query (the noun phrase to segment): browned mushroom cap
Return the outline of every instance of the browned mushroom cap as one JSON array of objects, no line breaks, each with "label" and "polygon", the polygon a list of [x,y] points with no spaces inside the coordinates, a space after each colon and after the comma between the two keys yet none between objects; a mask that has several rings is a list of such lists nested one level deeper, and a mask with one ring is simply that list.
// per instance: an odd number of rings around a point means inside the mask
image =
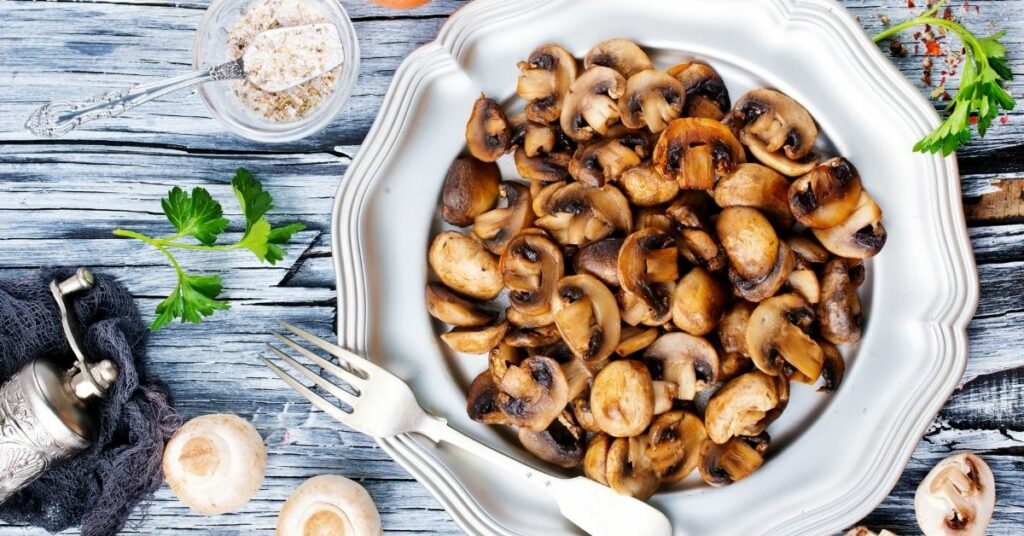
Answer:
[{"label": "browned mushroom cap", "polygon": [[613,185],[606,185],[599,188],[588,188],[577,182],[570,183],[556,183],[546,186],[538,195],[534,205],[534,211],[541,216],[536,221],[537,226],[548,231],[561,245],[584,245],[604,238],[616,231],[629,232],[632,226],[632,216],[628,201]]},{"label": "browned mushroom cap", "polygon": [[[555,126],[527,121],[521,115],[511,119],[513,133],[512,144],[521,147],[526,156],[531,157],[541,156],[554,152],[559,143],[559,137],[561,133]],[[516,122],[522,120],[521,124]]]},{"label": "browned mushroom cap", "polygon": [[584,449],[585,432],[575,421],[570,411],[563,411],[543,432],[537,432],[521,427],[518,432],[518,438],[525,448],[543,461],[568,469],[577,467],[583,459]]},{"label": "browned mushroom cap", "polygon": [[720,371],[719,380],[722,382],[727,382],[740,375],[750,371],[755,368],[751,359],[739,352],[725,352],[720,359]]},{"label": "browned mushroom cap", "polygon": [[504,343],[519,348],[537,348],[549,346],[558,342],[561,337],[559,332],[554,324],[549,324],[534,327],[514,326],[510,327],[503,340]]},{"label": "browned mushroom cap", "polygon": [[610,68],[618,72],[624,77],[628,78],[641,71],[654,68],[650,58],[636,43],[620,38],[613,38],[598,43],[588,51],[584,58],[584,66],[586,70],[596,66],[601,66]]},{"label": "browned mushroom cap", "polygon": [[571,176],[568,169],[572,154],[565,151],[558,151],[540,154],[532,157],[528,155],[523,147],[518,147],[514,153],[514,161],[517,171],[523,178],[535,183],[543,183],[570,180]]},{"label": "browned mushroom cap", "polygon": [[619,345],[615,348],[615,353],[623,357],[627,357],[648,347],[655,342],[659,335],[659,329],[652,327],[644,327],[626,326],[622,328],[621,332]]},{"label": "browned mushroom cap", "polygon": [[786,280],[786,287],[800,295],[810,304],[818,304],[820,300],[820,293],[821,289],[817,274],[809,264],[804,263],[798,258],[796,263],[797,267],[790,273]]},{"label": "browned mushroom cap", "polygon": [[684,88],[679,81],[664,72],[649,69],[632,74],[627,80],[625,90],[618,103],[622,123],[627,127],[637,129],[646,127],[653,133],[662,132],[668,123],[681,115],[685,96]]},{"label": "browned mushroom cap", "polygon": [[803,328],[808,328],[814,319],[814,311],[801,296],[794,294],[783,294],[762,301],[751,315],[747,330],[747,347],[756,366],[765,373],[773,376],[788,375],[790,369],[794,368],[809,378],[813,382],[818,378],[824,357],[820,346],[804,332]]},{"label": "browned mushroom cap", "polygon": [[738,353],[745,356],[749,356],[746,341],[746,332],[750,317],[756,305],[745,301],[739,300],[730,305],[724,314],[718,326],[718,334],[723,350],[728,353]]},{"label": "browned mushroom cap", "polygon": [[[805,164],[812,151],[818,135],[817,127],[812,117],[803,106],[791,98],[777,91],[764,88],[749,91],[738,101],[729,116],[729,122],[742,143],[747,146],[758,160],[784,174],[790,175],[795,168]],[[795,167],[780,169],[779,164],[785,161],[793,162]]]},{"label": "browned mushroom cap", "polygon": [[506,318],[513,327],[520,328],[536,328],[546,326],[554,325],[554,318],[550,310],[538,315],[530,315],[522,313],[513,307],[506,308]]},{"label": "browned mushroom cap", "polygon": [[621,124],[616,124],[609,128],[603,137],[606,139],[614,139],[620,144],[633,150],[641,159],[648,159],[652,154],[654,146],[657,140],[657,136],[646,129],[635,129],[629,128]]},{"label": "browned mushroom cap", "polygon": [[824,360],[821,372],[822,384],[817,390],[821,392],[833,392],[838,388],[842,381],[845,371],[845,363],[841,354],[836,346],[827,341],[818,341],[819,346],[823,349]]},{"label": "browned mushroom cap", "polygon": [[604,485],[608,485],[607,476],[607,465],[608,455],[613,439],[609,435],[602,433],[598,430],[587,446],[583,462],[585,476]]},{"label": "browned mushroom cap", "polygon": [[608,455],[606,463],[606,477],[609,485],[615,492],[642,500],[648,499],[660,487],[660,482],[654,472],[648,457],[647,436],[629,437],[621,437],[614,440],[608,450]]},{"label": "browned mushroom cap", "polygon": [[680,82],[684,89],[685,97],[684,115],[688,117],[700,117],[717,120],[721,120],[729,110],[731,105],[729,94],[724,82],[718,73],[710,65],[697,61],[691,61],[676,65],[668,69],[667,73]]},{"label": "browned mushroom cap", "polygon": [[[772,377],[759,371],[753,371],[739,376],[728,382],[711,397],[705,409],[705,423],[709,438],[716,443],[722,444],[735,436],[757,436],[781,413],[780,407],[788,400],[788,379]],[[783,392],[782,384],[786,385]]]},{"label": "browned mushroom cap", "polygon": [[655,368],[660,370],[664,379],[677,385],[677,398],[681,400],[693,400],[697,394],[718,381],[720,366],[718,355],[714,347],[704,338],[680,332],[662,334],[645,352],[645,360],[654,363]]},{"label": "browned mushroom cap", "polygon": [[713,331],[719,322],[730,297],[729,289],[727,285],[710,275],[706,270],[700,267],[694,267],[676,285],[672,302],[672,315],[673,323],[680,329],[688,333],[701,336]]},{"label": "browned mushroom cap", "polygon": [[648,227],[630,234],[625,240],[618,256],[618,278],[623,289],[639,298],[643,303],[653,311],[653,317],[665,317],[671,310],[672,292],[667,283],[674,283],[678,277],[678,251],[675,246],[675,240],[670,234]]},{"label": "browned mushroom cap", "polygon": [[650,164],[644,164],[625,170],[618,179],[626,195],[633,204],[643,207],[656,206],[670,201],[675,198],[679,190],[678,182],[664,177]]},{"label": "browned mushroom cap", "polygon": [[456,328],[449,332],[441,335],[442,340],[455,351],[470,354],[486,354],[503,340],[508,329],[508,322],[502,322],[491,326],[478,328]]},{"label": "browned mushroom cap", "polygon": [[471,225],[476,217],[495,206],[499,193],[500,173],[496,164],[481,161],[471,157],[456,159],[449,169],[442,190],[442,216],[448,223],[462,227]]},{"label": "browned mushroom cap", "polygon": [[717,444],[713,441],[705,441],[700,450],[698,467],[701,475],[705,482],[716,487],[725,486],[749,476],[765,462],[762,454],[742,438],[736,437],[723,444]]},{"label": "browned mushroom cap", "polygon": [[432,242],[428,254],[428,258],[430,266],[446,286],[466,296],[484,300],[492,299],[500,293],[503,287],[497,257],[486,250],[479,242],[458,232],[446,231],[436,236]]},{"label": "browned mushroom cap", "polygon": [[[643,325],[653,327],[663,326],[667,328],[671,318],[671,307],[667,308],[663,314],[658,314],[637,295],[620,288],[616,293],[616,298],[619,308],[622,321],[631,326]],[[674,292],[675,282],[667,282],[656,285],[656,290],[659,295],[663,294],[670,297]]]},{"label": "browned mushroom cap", "polygon": [[770,222],[758,210],[748,207],[728,207],[721,212],[716,221],[716,231],[730,262],[730,267],[745,279],[757,279],[767,274],[775,264],[778,257],[780,241]]},{"label": "browned mushroom cap", "polygon": [[495,424],[504,425],[511,424],[511,420],[502,410],[499,402],[501,398],[505,396],[498,387],[495,379],[489,370],[485,370],[474,379],[469,388],[467,399],[467,414],[472,420],[486,424]]},{"label": "browned mushroom cap", "polygon": [[609,127],[619,120],[619,113],[617,99],[622,96],[625,89],[626,81],[620,73],[606,67],[596,66],[586,70],[573,82],[566,97],[561,111],[560,124],[563,131],[571,138],[578,141],[589,140],[595,133],[604,135]]},{"label": "browned mushroom cap", "polygon": [[496,317],[494,312],[485,310],[473,303],[460,297],[439,283],[428,283],[426,290],[426,303],[429,314],[444,323],[459,327],[477,327],[485,325],[494,321]]},{"label": "browned mushroom cap", "polygon": [[653,381],[646,366],[638,361],[626,359],[608,363],[596,376],[591,387],[590,407],[596,421],[602,430],[614,437],[630,437],[642,433],[650,423],[653,416],[654,404]]},{"label": "browned mushroom cap", "polygon": [[532,233],[521,234],[510,241],[499,262],[499,268],[502,274],[504,285],[509,291],[509,300],[512,307],[524,315],[536,317],[548,312],[557,282],[564,274],[564,264],[561,249],[544,235]]},{"label": "browned mushroom cap", "polygon": [[786,243],[780,241],[775,263],[770,271],[764,276],[753,279],[746,279],[731,266],[728,273],[730,281],[736,294],[748,301],[759,302],[775,294],[786,281],[795,264],[795,255]]},{"label": "browned mushroom cap", "polygon": [[607,285],[612,286],[618,286],[618,254],[625,239],[617,237],[610,237],[590,243],[580,248],[573,259],[573,266],[577,273],[593,275]]},{"label": "browned mushroom cap", "polygon": [[712,189],[718,179],[732,173],[737,165],[745,162],[745,152],[733,133],[723,124],[715,120],[700,118],[683,118],[672,121],[660,137],[653,154],[654,164],[663,176],[677,180],[681,189]]},{"label": "browned mushroom cap", "polygon": [[527,101],[525,112],[528,120],[540,123],[550,123],[558,120],[560,116],[564,97],[577,76],[577,67],[575,58],[562,47],[552,44],[546,44],[533,51],[527,60],[517,63],[521,74],[518,80],[517,92],[520,97]]},{"label": "browned mushroom cap", "polygon": [[793,223],[793,216],[791,212],[788,199],[790,184],[782,175],[763,165],[752,163],[739,164],[732,174],[720,179],[714,190],[714,201],[721,207],[745,206],[756,208],[781,228],[790,228]]},{"label": "browned mushroom cap", "polygon": [[810,172],[796,179],[789,188],[788,203],[792,213],[798,222],[807,227],[814,229],[825,229],[842,223],[856,208],[862,189],[859,175],[852,163],[842,157],[835,157],[817,166]]},{"label": "browned mushroom cap", "polygon": [[598,370],[619,343],[621,324],[618,307],[614,296],[605,285],[593,276],[581,274],[562,278],[558,281],[552,304],[556,325],[563,339],[574,354],[584,360],[592,370]]},{"label": "browned mushroom cap", "polygon": [[602,432],[594,417],[590,409],[590,390],[589,385],[584,391],[571,402],[571,407],[574,415],[578,423],[587,431],[593,433]]},{"label": "browned mushroom cap", "polygon": [[642,161],[633,149],[621,143],[616,139],[605,139],[591,143],[579,145],[569,164],[568,170],[575,179],[589,187],[598,187],[603,185],[606,180],[614,180],[619,178],[625,170],[638,166]]},{"label": "browned mushroom cap", "polygon": [[688,411],[676,410],[659,415],[652,423],[648,434],[649,440],[648,455],[653,470],[661,482],[669,483],[680,481],[692,472],[697,466],[700,449],[707,437],[703,421],[696,415]]},{"label": "browned mushroom cap", "polygon": [[846,259],[834,258],[825,265],[822,277],[822,298],[817,307],[817,319],[821,334],[827,340],[835,344],[853,344],[860,340],[862,332],[861,305],[856,288],[850,278],[849,268]]},{"label": "browned mushroom cap", "polygon": [[506,372],[497,385],[501,392],[497,397],[497,406],[509,419],[510,423],[537,432],[544,431],[562,411],[568,403],[568,386],[562,370],[554,360],[543,356],[531,356],[515,366],[509,366]]},{"label": "browned mushroom cap", "polygon": [[475,102],[466,127],[466,138],[469,151],[476,158],[485,162],[494,162],[508,150],[511,140],[511,133],[508,120],[499,104],[495,100],[488,98],[481,94],[480,98]]},{"label": "browned mushroom cap", "polygon": [[524,358],[523,352],[519,348],[513,347],[502,342],[490,350],[488,354],[488,370],[495,381],[500,381],[510,366],[515,366],[522,362]]},{"label": "browned mushroom cap", "polygon": [[825,229],[813,229],[814,234],[825,248],[834,254],[843,257],[857,259],[872,257],[880,251],[886,242],[887,234],[881,222],[882,212],[880,208],[866,191],[862,191],[856,208],[843,222],[836,226]]},{"label": "browned mushroom cap", "polygon": [[701,198],[693,199],[693,194],[704,194],[694,191],[684,191],[678,200],[671,205],[665,212],[670,219],[672,228],[679,234],[680,240],[678,246],[680,252],[687,261],[713,272],[723,269],[727,264],[727,258],[724,250],[712,233],[706,217],[707,208]]},{"label": "browned mushroom cap", "polygon": [[829,260],[830,256],[828,251],[819,244],[815,239],[802,235],[797,234],[789,236],[785,239],[786,243],[790,246],[796,256],[798,261],[807,264],[823,264]]},{"label": "browned mushroom cap", "polygon": [[484,247],[494,254],[501,255],[512,240],[530,226],[535,218],[532,209],[532,197],[528,188],[524,185],[516,182],[507,181],[501,183],[499,190],[500,196],[506,200],[507,206],[493,209],[476,217],[472,229],[472,233],[483,242]]}]

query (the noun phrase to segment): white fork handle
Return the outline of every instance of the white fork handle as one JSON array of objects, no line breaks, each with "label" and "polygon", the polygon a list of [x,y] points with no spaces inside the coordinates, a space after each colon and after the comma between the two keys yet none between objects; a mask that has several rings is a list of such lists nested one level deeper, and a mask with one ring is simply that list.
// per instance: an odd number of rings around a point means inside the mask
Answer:
[{"label": "white fork handle", "polygon": [[618,494],[609,488],[584,477],[561,478],[536,469],[479,442],[450,427],[443,418],[431,417],[415,430],[436,442],[445,442],[469,452],[486,461],[520,477],[551,496],[557,503],[563,516],[593,536],[620,536],[624,534],[634,534],[648,536],[669,536],[673,534],[671,523],[663,513],[642,501]]}]

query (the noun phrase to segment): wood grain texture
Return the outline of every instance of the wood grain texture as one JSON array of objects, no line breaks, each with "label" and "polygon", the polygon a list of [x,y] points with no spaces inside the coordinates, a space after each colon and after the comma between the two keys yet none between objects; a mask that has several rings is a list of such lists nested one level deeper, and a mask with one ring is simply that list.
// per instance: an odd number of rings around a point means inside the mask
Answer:
[{"label": "wood grain texture", "polygon": [[[150,337],[150,366],[169,382],[185,416],[227,410],[252,420],[268,443],[271,464],[260,494],[238,514],[207,518],[188,513],[164,487],[125,534],[272,534],[281,502],[303,479],[325,472],[343,474],[363,482],[377,503],[389,534],[458,534],[458,530],[432,497],[368,439],[345,429],[284,388],[254,360],[276,319],[285,319],[330,338],[336,312],[328,217],[338,183],[371,123],[396,67],[410,51],[433,38],[446,17],[465,1],[438,0],[411,12],[384,11],[364,0],[342,0],[354,21],[362,47],[362,67],[355,93],[341,116],[324,131],[300,142],[269,147],[228,135],[209,114],[195,92],[172,95],[129,113],[121,120],[93,123],[58,141],[34,140],[21,127],[30,111],[47,100],[87,96],[104,90],[172,75],[190,68],[192,37],[208,1],[109,0],[46,3],[0,0],[0,277],[17,277],[46,264],[88,265],[118,278],[131,288],[146,316],[173,283],[173,274],[158,254],[109,234],[117,226],[156,234],[167,228],[158,201],[171,185],[207,187],[215,197],[230,200],[230,177],[238,165],[250,169],[276,197],[275,221],[301,221],[308,226],[287,249],[286,260],[270,268],[244,252],[214,260],[200,254],[182,254],[182,261],[195,270],[222,272],[232,309],[201,325],[169,328]],[[981,281],[981,304],[970,327],[971,355],[963,381],[931,427],[893,493],[865,522],[876,529],[889,528],[901,534],[917,534],[912,505],[915,485],[938,459],[959,450],[976,450],[994,467],[999,501],[990,534],[1017,535],[1024,524],[1024,362],[1020,341],[1024,324],[1024,204],[1020,199],[1024,167],[1024,109],[1023,105],[959,155],[965,204]],[[1009,87],[1015,98],[1024,97],[1024,1],[976,0],[966,12],[956,1],[957,15],[978,32],[1005,27],[1011,69],[1020,76]],[[871,34],[884,28],[881,14],[896,22],[910,15],[906,0],[847,0],[843,2]],[[933,89],[924,85],[921,52],[892,60],[926,95]],[[0,536],[46,534],[27,527],[0,527]],[[224,207],[232,218],[239,212],[229,201]]]}]

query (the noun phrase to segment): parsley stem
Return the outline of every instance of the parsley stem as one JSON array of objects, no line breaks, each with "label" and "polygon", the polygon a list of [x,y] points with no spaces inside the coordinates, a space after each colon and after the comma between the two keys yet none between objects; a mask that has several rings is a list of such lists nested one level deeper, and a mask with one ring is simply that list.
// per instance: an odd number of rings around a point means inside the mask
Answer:
[{"label": "parsley stem", "polygon": [[185,275],[179,264],[175,258],[158,239],[154,239],[142,234],[127,230],[118,228],[113,230],[113,234],[116,236],[138,239],[151,245],[161,252],[170,262],[174,268],[180,280]]},{"label": "parsley stem", "polygon": [[198,244],[191,244],[176,242],[171,242],[163,240],[158,241],[164,246],[174,248],[193,250],[216,251],[220,251],[238,249],[243,246],[238,243],[226,245],[210,245],[210,246]]}]

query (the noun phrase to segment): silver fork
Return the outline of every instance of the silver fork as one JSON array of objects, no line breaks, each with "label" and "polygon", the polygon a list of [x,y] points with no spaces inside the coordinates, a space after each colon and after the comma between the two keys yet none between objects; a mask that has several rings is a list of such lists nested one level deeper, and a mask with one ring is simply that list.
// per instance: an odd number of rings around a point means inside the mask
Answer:
[{"label": "silver fork", "polygon": [[351,411],[346,411],[315,392],[261,354],[260,360],[290,386],[326,413],[359,432],[378,438],[418,432],[436,443],[445,442],[474,454],[490,464],[500,467],[544,491],[554,499],[564,517],[592,535],[607,535],[640,534],[647,536],[672,535],[672,526],[666,516],[653,507],[639,500],[617,494],[609,488],[584,477],[564,478],[548,474],[492,449],[452,428],[444,418],[431,415],[421,408],[409,386],[400,379],[366,359],[287,323],[279,321],[282,326],[296,336],[338,358],[343,366],[334,364],[280,333],[273,334],[284,345],[350,386],[352,391],[343,389],[300,363],[276,346],[268,343],[268,348],[279,358],[322,389],[351,407]]}]

